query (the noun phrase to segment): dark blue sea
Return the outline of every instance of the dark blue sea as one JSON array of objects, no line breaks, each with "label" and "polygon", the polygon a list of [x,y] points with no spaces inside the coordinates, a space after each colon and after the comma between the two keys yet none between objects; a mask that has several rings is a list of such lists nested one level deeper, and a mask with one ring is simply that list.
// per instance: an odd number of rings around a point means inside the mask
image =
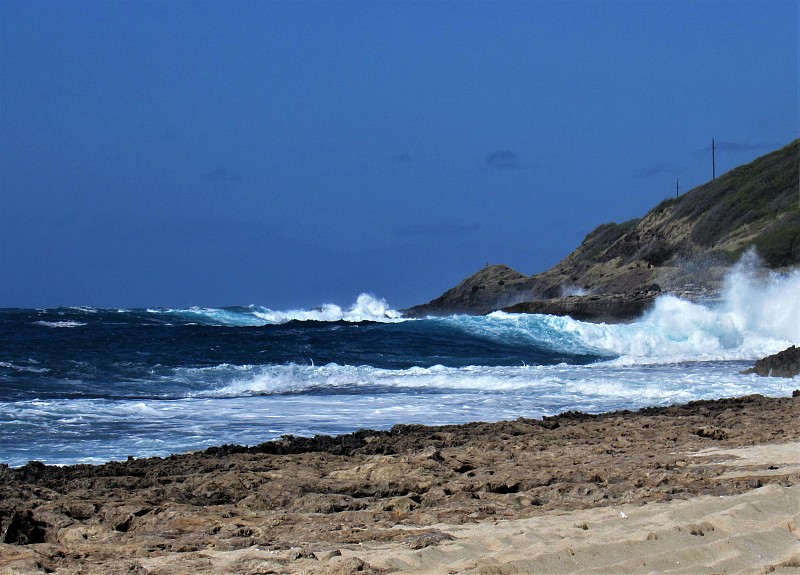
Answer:
[{"label": "dark blue sea", "polygon": [[378,298],[362,294],[349,308],[329,304],[310,310],[276,311],[262,306],[172,309],[100,309],[94,308],[0,309],[0,461],[17,467],[35,459],[51,464],[92,463],[146,456],[163,456],[229,443],[252,445],[286,435],[340,434],[362,428],[385,429],[399,423],[444,424],[546,416],[569,410],[600,412],[756,393],[773,396],[790,395],[798,381],[739,374],[757,358],[800,343],[800,275],[757,277],[743,273],[730,278],[722,301],[700,306],[665,294],[650,313],[630,324],[590,324],[562,316],[505,314],[408,319]]}]

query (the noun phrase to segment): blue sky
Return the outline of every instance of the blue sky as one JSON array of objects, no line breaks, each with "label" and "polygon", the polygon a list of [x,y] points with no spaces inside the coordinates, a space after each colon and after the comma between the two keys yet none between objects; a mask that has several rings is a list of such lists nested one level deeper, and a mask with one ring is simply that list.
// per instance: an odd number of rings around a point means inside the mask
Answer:
[{"label": "blue sky", "polygon": [[384,298],[396,309],[428,301],[488,263],[505,263],[526,274],[544,271],[570,253],[597,224],[639,217],[681,187],[682,192],[711,179],[711,139],[718,141],[717,175],[798,138],[798,1],[667,1],[319,2],[37,1],[0,0],[0,308],[80,305],[112,307],[262,305],[277,309],[352,303],[362,291]]}]

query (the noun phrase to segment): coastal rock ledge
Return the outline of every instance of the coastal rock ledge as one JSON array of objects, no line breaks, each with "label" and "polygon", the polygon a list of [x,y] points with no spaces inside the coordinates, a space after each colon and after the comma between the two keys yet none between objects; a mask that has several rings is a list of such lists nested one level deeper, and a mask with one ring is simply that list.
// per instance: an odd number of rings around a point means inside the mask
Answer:
[{"label": "coastal rock ledge", "polygon": [[594,322],[619,323],[632,321],[640,317],[652,307],[660,292],[653,290],[635,292],[631,294],[614,294],[579,296],[570,296],[519,303],[501,310],[510,313],[532,313],[565,316],[569,316],[576,320]]},{"label": "coastal rock ledge", "polygon": [[755,366],[741,373],[746,374],[756,373],[761,376],[783,377],[792,378],[800,373],[800,347],[792,346],[785,350],[756,361]]}]

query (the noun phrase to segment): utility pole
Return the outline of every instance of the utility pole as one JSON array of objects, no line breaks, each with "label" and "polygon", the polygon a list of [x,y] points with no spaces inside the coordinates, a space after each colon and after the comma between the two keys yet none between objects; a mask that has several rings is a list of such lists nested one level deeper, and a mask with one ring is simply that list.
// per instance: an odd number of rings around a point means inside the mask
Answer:
[{"label": "utility pole", "polygon": [[676,200],[679,196],[679,178],[677,178],[676,181]]},{"label": "utility pole", "polygon": [[713,137],[712,140],[712,180],[715,179],[715,149],[716,151],[715,141]]}]

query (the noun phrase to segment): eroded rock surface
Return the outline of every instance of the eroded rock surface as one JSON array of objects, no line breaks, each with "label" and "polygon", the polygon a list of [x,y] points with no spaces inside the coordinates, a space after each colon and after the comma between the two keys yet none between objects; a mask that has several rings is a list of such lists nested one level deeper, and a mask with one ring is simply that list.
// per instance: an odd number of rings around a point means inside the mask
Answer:
[{"label": "eroded rock surface", "polygon": [[755,373],[762,376],[785,377],[790,378],[800,374],[800,347],[792,346],[785,350],[756,361],[755,366],[743,372],[744,374]]}]

